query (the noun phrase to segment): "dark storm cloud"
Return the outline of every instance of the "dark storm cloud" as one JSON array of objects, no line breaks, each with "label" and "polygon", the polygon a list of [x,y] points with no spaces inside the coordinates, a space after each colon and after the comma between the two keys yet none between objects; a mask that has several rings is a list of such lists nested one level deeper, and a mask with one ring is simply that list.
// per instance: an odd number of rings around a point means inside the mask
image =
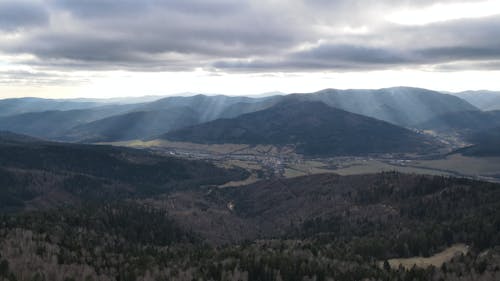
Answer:
[{"label": "dark storm cloud", "polygon": [[386,49],[382,48],[360,46],[358,45],[345,45],[347,44],[335,45],[325,44],[309,50],[292,54],[291,59],[299,60],[314,61],[318,60],[321,61],[325,61],[332,60],[356,63],[375,64],[396,64],[406,62],[408,61],[404,53],[397,50]]},{"label": "dark storm cloud", "polygon": [[[28,33],[26,37],[14,42],[5,42],[3,52],[33,54],[38,58],[37,63],[43,61],[67,66],[71,68],[73,62],[75,67],[86,65],[90,68],[130,68],[148,70],[183,70],[189,68],[209,66],[215,58],[242,57],[258,54],[276,54],[276,48],[282,49],[291,47],[310,36],[304,36],[305,30],[299,32],[302,28],[296,27],[293,32],[288,24],[275,18],[273,13],[254,6],[242,1],[227,1],[223,0],[213,1],[117,1],[101,0],[77,1],[56,0],[48,2],[55,20],[62,17],[64,28],[55,27],[45,32]],[[70,13],[70,19],[61,16]]]},{"label": "dark storm cloud", "polygon": [[57,8],[71,12],[74,15],[84,18],[93,18],[115,14],[116,15],[132,15],[140,13],[148,9],[150,1],[144,1],[124,0],[118,1],[102,0],[84,0],[80,1],[68,0],[51,0],[52,7]]},{"label": "dark storm cloud", "polygon": [[[0,52],[9,55],[30,54],[35,57],[24,61],[23,64],[46,69],[86,69],[90,70],[113,69],[148,71],[183,71],[197,68],[216,69],[227,71],[258,71],[368,70],[439,64],[451,64],[466,61],[476,62],[475,67],[487,66],[489,70],[495,66],[487,61],[500,61],[500,17],[473,19],[463,19],[420,26],[402,26],[388,22],[382,17],[393,9],[423,7],[436,3],[465,1],[367,0],[240,1],[220,0],[209,1],[199,0],[142,0],[84,0],[80,1],[64,0],[0,2],[0,29],[7,33],[18,32],[21,36],[10,39],[0,39]],[[347,32],[360,27],[368,29],[365,33]],[[34,30],[24,27],[48,25]]]},{"label": "dark storm cloud", "polygon": [[45,25],[48,21],[49,16],[44,6],[37,2],[33,2],[20,0],[2,0],[0,3],[0,30],[11,31],[15,31],[24,28],[32,27],[36,26]]},{"label": "dark storm cloud", "polygon": [[[267,68],[274,71],[285,70],[283,71],[334,70],[372,70],[414,66],[426,66],[468,61],[475,62],[465,64],[473,69],[480,69],[489,70],[498,69],[498,63],[487,63],[488,60],[500,60],[500,16],[481,19],[456,20],[444,23],[431,24],[423,26],[387,26],[377,33],[361,36],[357,35],[350,38],[355,44],[333,43],[323,43],[305,50],[289,53],[277,59],[273,58],[252,60],[232,60],[218,61],[214,63],[214,68],[229,69],[240,71],[261,71]],[[460,69],[460,65],[446,66],[447,70]],[[374,43],[378,46],[369,46]]]},{"label": "dark storm cloud", "polygon": [[322,44],[320,46],[303,51],[292,53],[283,59],[275,61],[271,60],[266,61],[262,60],[250,61],[221,61],[214,64],[215,68],[243,70],[261,69],[259,70],[271,69],[274,71],[284,70],[285,71],[301,71],[310,69],[325,70],[329,69],[340,70],[351,70],[374,69],[382,67],[388,67],[392,65],[399,65],[413,63],[409,56],[403,52],[397,50],[353,45],[342,44],[338,45],[334,44]]},{"label": "dark storm cloud", "polygon": [[230,13],[236,12],[246,6],[245,2],[241,1],[226,0],[208,1],[203,0],[175,1],[169,0],[165,1],[155,0],[123,0],[119,1],[113,0],[85,0],[81,1],[67,0],[51,0],[52,4],[56,7],[69,11],[75,15],[81,17],[89,17],[96,18],[109,15],[137,15],[146,11],[157,10],[167,10],[171,12],[175,12],[191,14],[202,14],[215,16]]},{"label": "dark storm cloud", "polygon": [[432,58],[437,61],[458,60],[481,60],[496,59],[500,58],[500,50],[498,47],[490,46],[478,47],[474,46],[470,47],[464,46],[456,46],[454,47],[431,48],[422,50],[418,52],[422,57],[428,58]]}]

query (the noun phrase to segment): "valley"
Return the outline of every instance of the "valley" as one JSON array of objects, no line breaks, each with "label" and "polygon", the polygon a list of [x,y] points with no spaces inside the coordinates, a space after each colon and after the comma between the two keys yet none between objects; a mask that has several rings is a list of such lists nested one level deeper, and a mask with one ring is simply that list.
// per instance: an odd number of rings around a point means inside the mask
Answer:
[{"label": "valley", "polygon": [[247,1],[213,0],[0,0],[0,281],[500,281],[500,0],[431,0],[419,1],[307,0]]},{"label": "valley", "polygon": [[500,157],[486,157],[464,156],[459,153],[438,155],[396,154],[312,158],[297,154],[291,146],[285,147],[279,147],[268,145],[220,144],[201,144],[163,140],[143,141],[134,141],[103,143],[111,145],[130,147],[148,150],[161,155],[170,155],[188,159],[208,160],[221,167],[237,167],[245,169],[251,173],[249,179],[252,183],[260,178],[273,177],[283,177],[287,178],[322,173],[333,173],[341,175],[354,175],[392,171],[414,174],[440,175],[462,177],[496,182],[500,182]]},{"label": "valley", "polygon": [[42,104],[48,111],[37,111],[24,100],[19,101],[21,114],[0,116],[0,149],[0,281],[43,281],[226,280],[304,281],[411,280],[498,280],[500,272],[500,158],[497,128],[500,121],[498,111],[484,111],[456,97],[423,89],[399,87],[379,90],[325,90],[314,93],[284,95],[256,98],[201,95],[142,100],[138,103],[62,103],[53,101]]}]

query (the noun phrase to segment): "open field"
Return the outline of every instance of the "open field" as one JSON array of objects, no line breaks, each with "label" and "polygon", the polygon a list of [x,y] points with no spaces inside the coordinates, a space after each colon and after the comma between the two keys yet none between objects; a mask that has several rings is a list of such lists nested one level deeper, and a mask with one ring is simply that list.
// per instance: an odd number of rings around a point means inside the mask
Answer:
[{"label": "open field", "polygon": [[106,144],[131,147],[136,148],[161,149],[167,150],[188,151],[203,153],[209,153],[219,155],[235,154],[244,155],[265,155],[276,156],[294,154],[293,148],[289,147],[278,147],[271,145],[258,145],[236,144],[203,144],[184,142],[179,142],[164,140],[153,140],[149,141],[136,140],[128,141],[105,143],[100,144]]},{"label": "open field", "polygon": [[248,170],[253,176],[240,183],[231,183],[237,185],[254,182],[259,179],[258,172],[266,172],[266,177],[273,176],[284,177],[288,178],[307,175],[325,173],[334,173],[342,175],[351,175],[375,173],[386,171],[396,171],[406,173],[468,177],[491,181],[500,181],[500,157],[469,157],[458,154],[454,154],[441,158],[429,160],[419,159],[417,155],[409,155],[404,159],[399,159],[398,156],[386,155],[378,157],[342,157],[307,159],[295,153],[292,147],[278,147],[270,145],[216,144],[202,144],[154,140],[152,141],[134,141],[107,143],[113,145],[147,149],[166,155],[172,155],[184,158],[205,159],[213,162],[220,166],[229,167],[238,167]]},{"label": "open field", "polygon": [[228,187],[234,187],[248,185],[256,182],[259,180],[258,175],[257,175],[254,173],[252,173],[247,179],[239,181],[232,181],[219,186],[219,187],[223,188]]},{"label": "open field", "polygon": [[388,260],[389,264],[393,269],[397,269],[400,265],[407,269],[410,269],[414,266],[423,268],[431,266],[441,267],[443,263],[450,261],[454,256],[462,254],[465,255],[469,250],[469,246],[462,244],[456,244],[445,250],[432,256],[426,258],[424,257],[417,257],[397,259],[392,259]]},{"label": "open field", "polygon": [[407,173],[453,176],[459,176],[483,179],[483,180],[498,181],[500,177],[500,158],[488,157],[468,157],[460,155],[451,155],[445,158],[433,160],[410,160],[363,158],[356,157],[348,158],[316,160],[312,161],[304,161],[299,164],[287,164],[285,171],[285,177],[291,177],[321,173],[330,172],[336,173],[342,175],[352,175],[374,173],[389,171],[395,171]]},{"label": "open field", "polygon": [[138,148],[148,148],[179,149],[195,151],[201,151],[214,153],[219,154],[223,154],[234,153],[248,148],[248,145],[234,144],[215,144],[211,145],[205,144],[199,144],[183,142],[174,142],[163,140],[141,141],[143,140],[134,140],[132,141],[115,142],[109,143],[103,143],[114,145],[131,147]]},{"label": "open field", "polygon": [[448,171],[468,176],[491,176],[489,177],[500,176],[500,157],[469,157],[458,154],[454,154],[442,159],[436,160],[416,161],[411,165],[418,167],[422,167],[439,170]]},{"label": "open field", "polygon": [[322,162],[318,161],[301,161],[297,163],[288,163],[286,164],[284,176],[288,178],[299,176],[309,175],[313,174],[328,173],[333,171]]},{"label": "open field", "polygon": [[390,163],[386,160],[368,159],[354,159],[352,160],[346,160],[340,168],[330,170],[336,173],[342,175],[352,175],[373,173],[377,173],[387,171],[397,171],[405,173],[425,174],[436,175],[450,175],[450,173],[424,168],[426,167],[420,168],[415,167],[405,164],[400,164]]}]

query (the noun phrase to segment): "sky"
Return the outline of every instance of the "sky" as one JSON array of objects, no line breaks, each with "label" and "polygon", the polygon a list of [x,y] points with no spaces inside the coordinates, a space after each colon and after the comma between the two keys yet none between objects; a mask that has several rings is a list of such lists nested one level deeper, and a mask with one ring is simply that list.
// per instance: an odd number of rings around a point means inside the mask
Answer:
[{"label": "sky", "polygon": [[177,0],[0,0],[0,98],[31,96],[53,98],[138,96],[175,94],[184,92],[235,95],[249,95],[275,91],[290,93],[315,91],[327,88],[379,88],[397,86],[413,86],[443,91],[500,90],[500,0],[473,1],[459,0],[272,0]]}]

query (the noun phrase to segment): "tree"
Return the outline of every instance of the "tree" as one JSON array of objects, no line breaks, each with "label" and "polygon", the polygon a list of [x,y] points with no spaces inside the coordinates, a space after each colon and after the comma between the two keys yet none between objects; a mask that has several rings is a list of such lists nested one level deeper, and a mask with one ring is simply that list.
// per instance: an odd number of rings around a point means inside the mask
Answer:
[{"label": "tree", "polygon": [[386,271],[390,271],[391,269],[391,267],[388,261],[389,260],[385,260],[383,264],[383,267]]},{"label": "tree", "polygon": [[7,260],[2,260],[0,263],[0,276],[3,277],[7,277],[9,272],[9,264]]}]

